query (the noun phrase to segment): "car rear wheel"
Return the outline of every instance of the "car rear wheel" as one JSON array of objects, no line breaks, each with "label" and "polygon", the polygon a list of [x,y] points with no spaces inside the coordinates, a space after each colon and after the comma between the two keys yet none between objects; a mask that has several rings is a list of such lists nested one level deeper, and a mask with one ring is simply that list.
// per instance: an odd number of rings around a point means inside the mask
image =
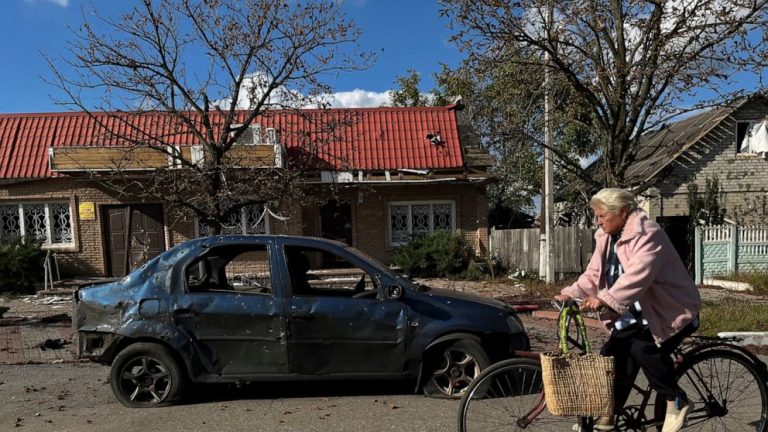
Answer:
[{"label": "car rear wheel", "polygon": [[167,348],[161,345],[152,343],[137,343],[127,347],[118,354],[112,364],[110,372],[110,381],[113,392],[117,398],[123,405],[133,408],[159,407],[169,405],[177,401],[181,398],[185,384],[185,377],[180,367]]},{"label": "car rear wheel", "polygon": [[433,355],[429,355],[424,369],[426,381],[422,389],[427,396],[438,397],[460,398],[470,384],[480,373],[484,369],[491,364],[483,348],[477,342],[470,340],[459,340],[445,344],[433,351]]}]

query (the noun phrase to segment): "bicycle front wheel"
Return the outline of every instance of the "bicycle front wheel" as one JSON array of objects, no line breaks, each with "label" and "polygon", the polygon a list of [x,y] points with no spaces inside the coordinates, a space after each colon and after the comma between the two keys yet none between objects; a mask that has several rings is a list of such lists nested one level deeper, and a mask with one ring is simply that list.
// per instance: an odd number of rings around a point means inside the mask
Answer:
[{"label": "bicycle front wheel", "polygon": [[471,382],[461,400],[458,417],[458,431],[463,432],[490,431],[517,431],[521,430],[540,431],[562,431],[571,430],[572,425],[577,422],[577,418],[551,416],[544,404],[540,362],[532,359],[516,358],[497,363],[486,369]]},{"label": "bicycle front wheel", "polygon": [[764,379],[749,359],[733,351],[713,349],[696,354],[684,363],[679,374],[678,384],[687,394],[689,400],[694,404],[693,411],[689,413],[686,423],[686,429],[701,431],[752,431],[763,432],[767,431],[768,407],[768,392]]}]

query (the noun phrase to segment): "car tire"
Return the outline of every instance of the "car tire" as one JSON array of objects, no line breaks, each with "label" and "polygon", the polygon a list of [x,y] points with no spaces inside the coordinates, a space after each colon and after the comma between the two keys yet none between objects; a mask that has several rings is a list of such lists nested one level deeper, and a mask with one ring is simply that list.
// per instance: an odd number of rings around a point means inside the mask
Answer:
[{"label": "car tire", "polygon": [[179,364],[167,348],[159,343],[134,343],[122,350],[116,357],[112,363],[110,371],[110,383],[113,391],[118,400],[125,406],[131,408],[143,408],[158,407],[170,405],[181,399],[186,383],[186,378]]},{"label": "car tire", "polygon": [[490,365],[490,360],[480,344],[472,340],[464,339],[446,343],[430,350],[426,358],[424,369],[424,383],[423,388],[424,394],[431,397],[450,398],[460,398],[473,379],[484,369]]}]

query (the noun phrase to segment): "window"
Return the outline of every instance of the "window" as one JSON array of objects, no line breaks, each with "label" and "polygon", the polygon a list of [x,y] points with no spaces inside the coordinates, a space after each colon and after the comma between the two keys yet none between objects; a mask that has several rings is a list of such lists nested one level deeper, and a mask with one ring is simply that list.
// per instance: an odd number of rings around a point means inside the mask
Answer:
[{"label": "window", "polygon": [[[262,145],[262,134],[261,127],[258,123],[249,125],[238,139],[236,144],[247,145]],[[233,124],[232,127],[233,128],[241,127],[243,124]]]},{"label": "window", "polygon": [[[229,220],[222,228],[222,235],[244,235],[269,234],[268,213],[263,204],[257,204],[248,206],[242,208],[239,213],[231,216]],[[205,237],[211,234],[209,227],[197,220],[197,237]]]},{"label": "window", "polygon": [[361,268],[351,263],[343,257],[325,250],[308,247],[294,246],[286,246],[284,249],[293,295],[301,297],[307,296],[320,297],[363,298],[376,298],[378,294],[378,281]]},{"label": "window", "polygon": [[455,231],[455,214],[453,202],[445,201],[438,202],[396,202],[390,204],[390,244],[397,245],[404,243],[417,236],[434,232],[438,230]]},{"label": "window", "polygon": [[73,241],[73,234],[70,208],[68,203],[20,203],[16,204],[0,204],[0,243],[16,237],[29,236],[43,241],[44,245],[71,245]]},{"label": "window", "polygon": [[766,122],[756,121],[743,121],[737,123],[736,140],[737,138],[737,153],[758,153],[768,151],[768,133],[766,130]]},{"label": "window", "polygon": [[241,293],[268,295],[272,295],[272,284],[269,255],[265,245],[251,244],[236,244],[213,248],[206,254],[187,266],[185,273],[188,292],[196,293],[218,291],[230,291]]}]

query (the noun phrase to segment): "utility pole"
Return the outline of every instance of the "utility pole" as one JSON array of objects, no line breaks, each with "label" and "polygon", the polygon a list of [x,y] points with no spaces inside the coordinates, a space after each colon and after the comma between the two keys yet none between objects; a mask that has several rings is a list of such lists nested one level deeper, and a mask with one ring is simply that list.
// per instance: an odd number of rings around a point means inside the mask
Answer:
[{"label": "utility pole", "polygon": [[[552,140],[551,113],[552,102],[551,97],[551,79],[550,56],[548,50],[545,55],[544,94],[544,139],[545,143],[544,158],[544,181],[542,197],[542,211],[544,230],[540,244],[540,274],[547,284],[555,283],[555,278],[553,252],[554,222],[553,223],[554,195],[553,191],[554,183]],[[545,32],[548,37],[553,18],[553,2],[549,0],[547,4],[547,14],[545,26]]]}]

